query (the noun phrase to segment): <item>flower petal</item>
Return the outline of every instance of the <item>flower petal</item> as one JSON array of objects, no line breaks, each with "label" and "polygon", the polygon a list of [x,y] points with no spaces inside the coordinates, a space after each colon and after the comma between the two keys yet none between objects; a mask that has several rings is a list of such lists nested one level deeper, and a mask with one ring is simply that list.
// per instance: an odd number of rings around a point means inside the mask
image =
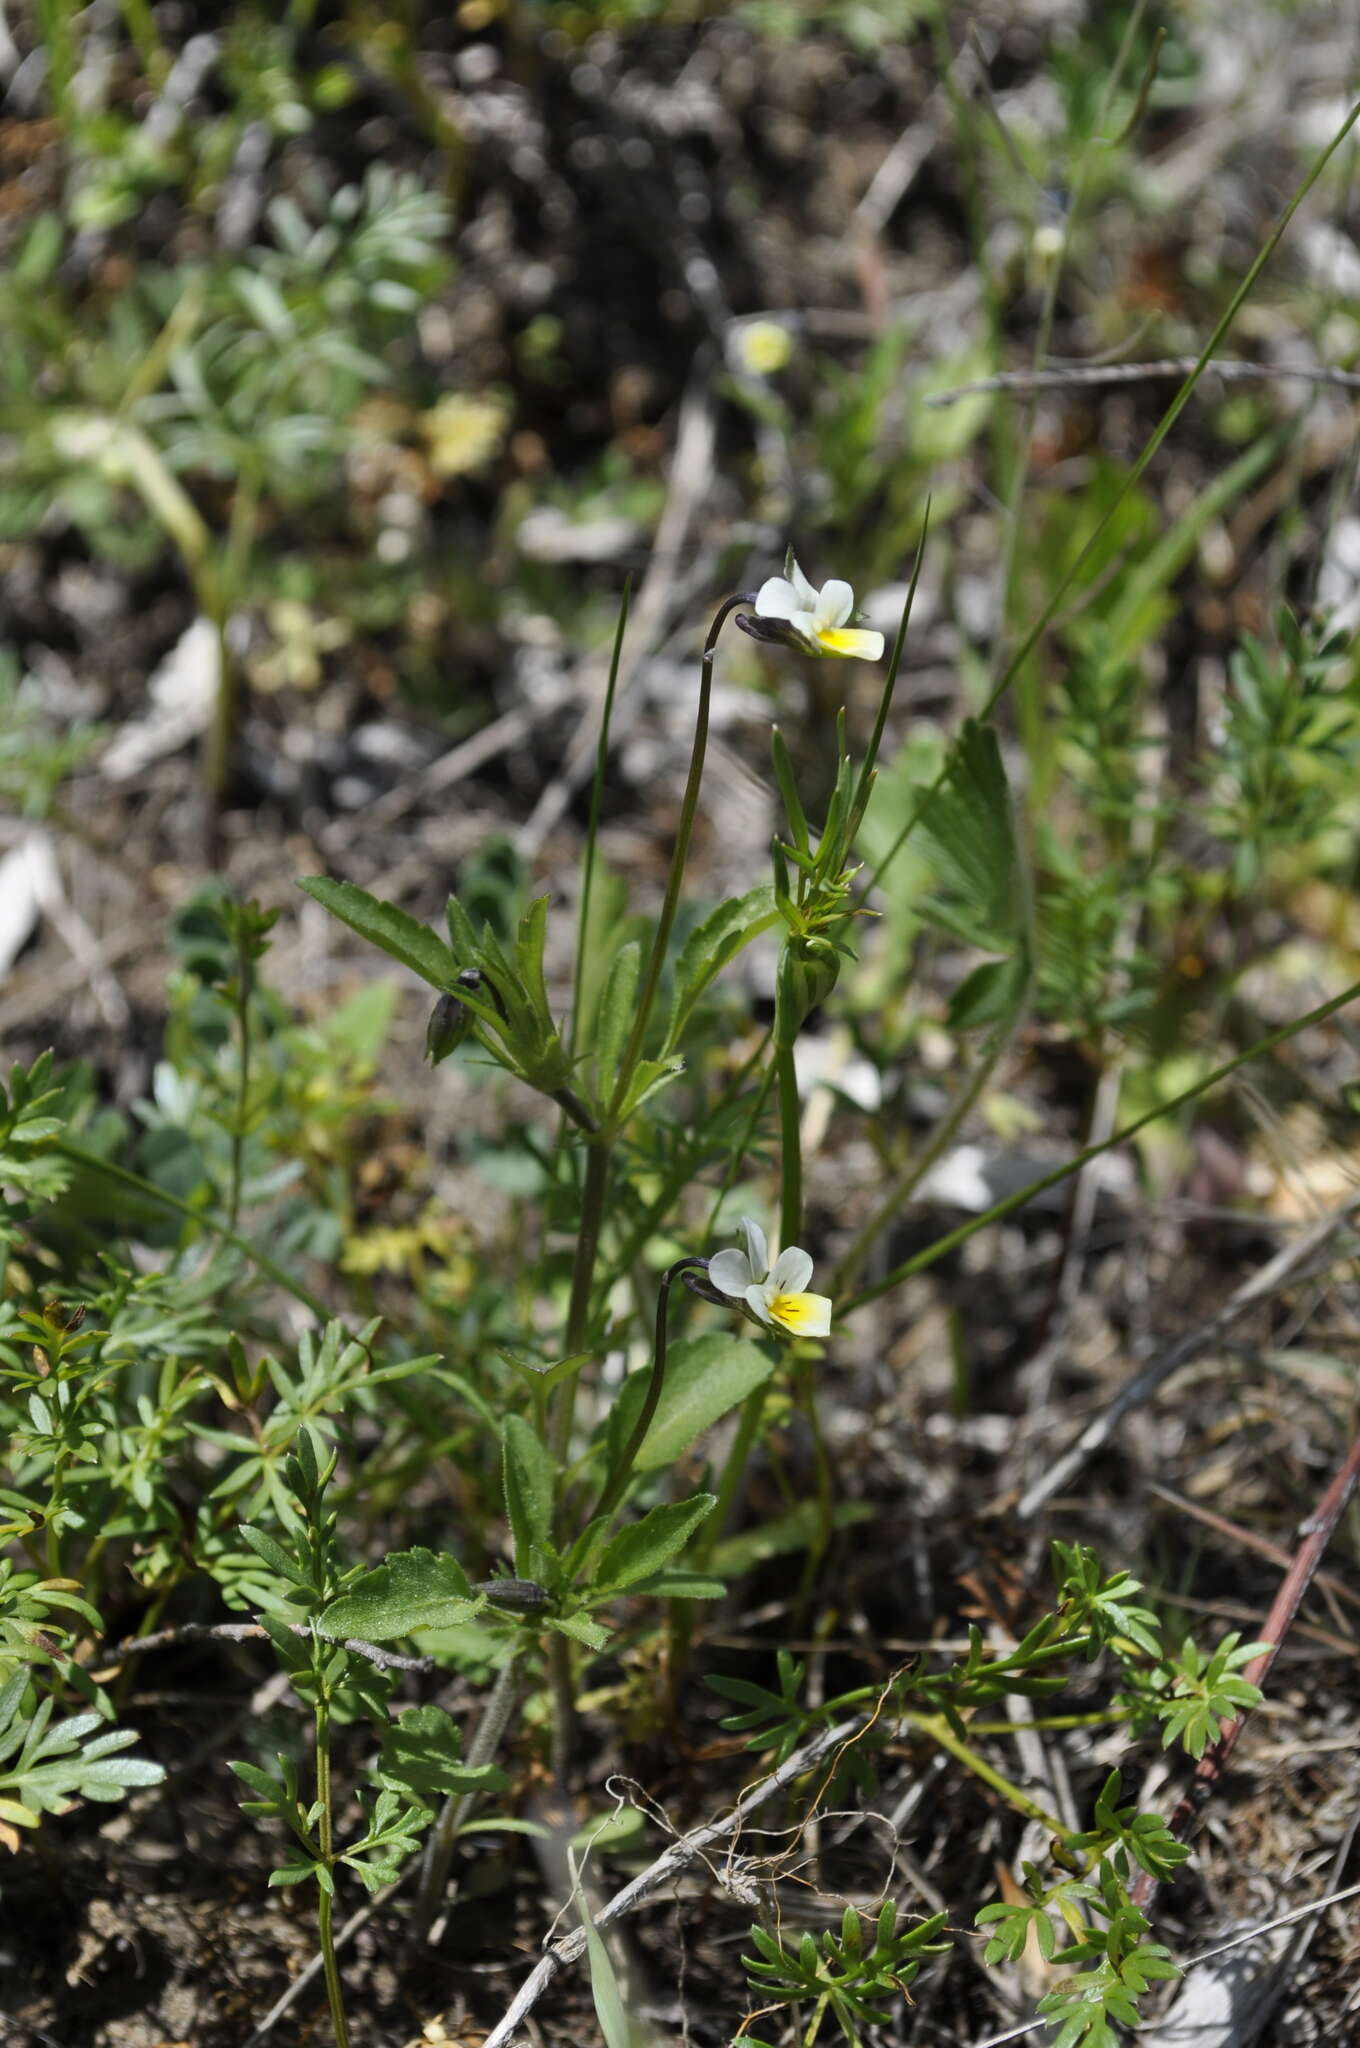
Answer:
[{"label": "flower petal", "polygon": [[759,1321],[768,1326],[772,1320],[766,1289],[764,1285],[752,1285],[747,1288],[745,1295],[746,1304]]},{"label": "flower petal", "polygon": [[746,1241],[751,1281],[764,1281],[769,1269],[769,1251],[765,1234],[761,1226],[753,1219],[743,1216],[740,1220],[740,1226]]},{"label": "flower petal", "polygon": [[776,1294],[802,1294],[813,1272],[813,1260],[807,1252],[797,1247],[789,1247],[780,1252],[769,1275],[769,1283]]},{"label": "flower petal", "polygon": [[804,606],[803,596],[792,583],[781,577],[772,577],[762,584],[755,599],[755,612],[758,617],[781,619],[789,619]]},{"label": "flower petal", "polygon": [[793,560],[791,564],[791,578],[792,586],[798,595],[801,605],[807,609],[815,611],[818,600],[818,593],[802,571],[797,561]]},{"label": "flower petal", "polygon": [[816,639],[819,651],[836,656],[876,660],[882,657],[885,637],[880,632],[867,630],[823,627],[816,632]]},{"label": "flower petal", "polygon": [[726,1249],[713,1256],[708,1263],[708,1277],[713,1286],[721,1293],[738,1301],[744,1298],[753,1278],[750,1266],[745,1255],[737,1249]]},{"label": "flower petal", "polygon": [[815,1293],[779,1293],[768,1305],[768,1318],[791,1334],[798,1336],[825,1336],[829,1334],[832,1305],[831,1299]]},{"label": "flower petal", "polygon": [[842,626],[851,617],[854,606],[854,595],[852,587],[842,580],[834,579],[827,582],[823,587],[816,605],[816,615],[820,626],[834,628]]},{"label": "flower petal", "polygon": [[805,651],[815,653],[820,652],[819,641],[823,629],[817,625],[815,612],[808,610],[800,610],[791,615],[786,623]]}]

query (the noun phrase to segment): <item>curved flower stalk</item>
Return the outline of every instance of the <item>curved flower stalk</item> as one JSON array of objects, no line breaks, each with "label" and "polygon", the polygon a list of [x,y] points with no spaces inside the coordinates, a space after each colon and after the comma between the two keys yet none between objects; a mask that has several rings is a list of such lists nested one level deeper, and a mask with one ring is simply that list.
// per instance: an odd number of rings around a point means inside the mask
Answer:
[{"label": "curved flower stalk", "polygon": [[728,1249],[713,1256],[708,1263],[708,1279],[721,1295],[742,1304],[759,1323],[794,1337],[819,1337],[829,1335],[832,1304],[828,1297],[805,1291],[814,1269],[811,1256],[799,1247],[788,1247],[771,1258],[764,1230],[753,1219],[742,1217],[741,1228],[746,1240],[746,1250]]},{"label": "curved flower stalk", "polygon": [[790,645],[812,654],[878,660],[884,652],[884,636],[879,632],[849,627],[854,611],[854,591],[848,583],[834,578],[818,590],[810,583],[789,551],[785,576],[768,578],[756,595],[754,617],[739,615],[738,624],[756,639]]}]

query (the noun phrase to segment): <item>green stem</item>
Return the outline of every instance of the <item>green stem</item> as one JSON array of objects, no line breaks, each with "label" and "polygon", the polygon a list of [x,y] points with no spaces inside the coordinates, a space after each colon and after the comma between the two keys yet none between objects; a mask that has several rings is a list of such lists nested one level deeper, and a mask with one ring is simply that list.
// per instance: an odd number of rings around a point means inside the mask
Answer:
[{"label": "green stem", "polygon": [[250,1000],[253,965],[242,947],[238,955],[237,994],[236,1008],[239,1037],[239,1065],[236,1113],[232,1128],[228,1213],[229,1227],[234,1231],[238,1224],[241,1200],[243,1157],[250,1073]]},{"label": "green stem", "polygon": [[675,1263],[663,1275],[658,1289],[655,1321],[653,1362],[645,1396],[627,1441],[622,1447],[607,1478],[599,1499],[588,1521],[611,1514],[621,1499],[637,1456],[644,1442],[658,1406],[664,1383],[667,1349],[667,1322],[671,1285],[688,1269],[705,1270],[706,1261],[688,1256]]},{"label": "green stem", "polygon": [[903,1720],[923,1733],[1004,1798],[1007,1804],[1027,1818],[1041,1823],[1047,1831],[1066,1845],[1074,1839],[1061,1820],[1042,1806],[1020,1787],[989,1764],[952,1730],[944,1717],[906,1712]]},{"label": "green stem", "polygon": [[[337,2048],[349,2048],[349,2035],[333,1935],[333,1891],[318,1887],[318,1931],[324,1978]],[[328,1702],[319,1698],[315,1708],[317,1801],[320,1809],[318,1830],[321,1859],[333,1883],[334,1859],[331,1803],[331,1782]]]},{"label": "green stem", "polygon": [[[603,1137],[587,1142],[585,1174],[565,1336],[565,1356],[572,1356],[584,1349],[589,1328],[591,1295],[609,1179],[610,1151]],[[547,1645],[548,1676],[552,1703],[552,1760],[555,1777],[564,1781],[569,1765],[577,1726],[570,1643],[562,1633],[553,1631]],[[578,1374],[572,1373],[557,1392],[550,1422],[550,1449],[558,1472],[564,1472],[569,1462]],[[561,1540],[567,1503],[564,1484],[559,1489],[556,1518],[556,1535]]]},{"label": "green stem", "polygon": [[582,875],[570,1027],[569,1049],[573,1054],[579,1049],[584,970],[589,936],[589,916],[596,867],[600,818],[613,710],[619,669],[631,598],[631,578],[625,582],[613,647],[597,745],[586,840],[582,863]]},{"label": "green stem", "polygon": [[[603,1220],[610,1165],[610,1151],[602,1139],[587,1144],[580,1219],[573,1267],[563,1354],[569,1358],[584,1349],[589,1328],[591,1292]],[[570,1375],[558,1392],[552,1416],[551,1449],[559,1468],[565,1467],[569,1456],[575,1405],[577,1375]]]},{"label": "green stem", "polygon": [[[1147,0],[1135,0],[1091,129],[1080,156],[1063,221],[1061,243],[1045,283],[1031,364],[1036,373],[1044,367],[1052,336],[1058,291],[1076,218],[1082,207],[1094,152],[1104,146],[1101,132],[1136,38]],[[1021,509],[1031,470],[1034,430],[1041,396],[1036,388],[1026,408],[1020,433],[1019,450],[1007,503],[995,667],[999,668],[1014,597],[1021,528]],[[1041,808],[1048,765],[1042,745],[1043,715],[1035,677],[1027,666],[1016,674],[1018,723],[1025,739],[1037,808]]]},{"label": "green stem", "polygon": [[802,1170],[800,1108],[793,1047],[781,1047],[776,1052],[775,1061],[780,1116],[782,1181],[781,1192],[780,1249],[796,1245],[801,1231],[803,1177]]},{"label": "green stem", "polygon": [[627,1096],[645,1038],[678,905],[698,803],[707,744],[714,656],[721,627],[733,609],[755,601],[752,593],[739,593],[724,601],[711,624],[701,658],[701,681],[689,771],[665,894],[633,1024],[620,1064],[606,1122],[612,1123]]},{"label": "green stem", "polygon": [[833,1300],[846,1292],[854,1283],[866,1256],[884,1229],[909,1198],[950,1143],[985,1089],[1011,1036],[1016,1019],[1013,1015],[1000,1025],[970,1077],[936,1127],[923,1150],[913,1158],[894,1183],[876,1211],[863,1226],[835,1268],[829,1283]]},{"label": "green stem", "polygon": [[1296,1020],[1273,1031],[1196,1082],[1131,1121],[1105,1140],[1085,1148],[1063,1165],[1033,1181],[900,1264],[879,1281],[859,1292],[841,1311],[845,1316],[894,1288],[905,1279],[931,1265],[981,1230],[1010,1214],[1077,1171],[1090,1160],[1126,1142],[1161,1117],[1172,1114],[1255,1059],[1271,1051],[1300,1032],[1327,1019],[1360,997],[1359,981]]},{"label": "green stem", "polygon": [[813,2048],[823,2020],[830,1998],[830,1991],[824,1991],[819,1998],[807,2030],[803,2037],[802,2048]]}]

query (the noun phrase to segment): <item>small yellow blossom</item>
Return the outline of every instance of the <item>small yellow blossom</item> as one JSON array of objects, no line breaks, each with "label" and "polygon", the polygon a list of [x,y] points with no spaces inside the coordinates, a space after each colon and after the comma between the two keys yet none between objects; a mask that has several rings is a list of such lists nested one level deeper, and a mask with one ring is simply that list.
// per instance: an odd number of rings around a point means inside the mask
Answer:
[{"label": "small yellow blossom", "polygon": [[733,336],[733,353],[740,367],[752,375],[765,377],[775,374],[787,364],[792,353],[793,342],[787,327],[773,320],[755,320],[738,327]]},{"label": "small yellow blossom", "polygon": [[509,421],[508,407],[500,398],[453,392],[438,401],[433,407],[419,416],[419,429],[428,446],[430,467],[438,478],[447,479],[469,473],[483,466],[500,448]]}]

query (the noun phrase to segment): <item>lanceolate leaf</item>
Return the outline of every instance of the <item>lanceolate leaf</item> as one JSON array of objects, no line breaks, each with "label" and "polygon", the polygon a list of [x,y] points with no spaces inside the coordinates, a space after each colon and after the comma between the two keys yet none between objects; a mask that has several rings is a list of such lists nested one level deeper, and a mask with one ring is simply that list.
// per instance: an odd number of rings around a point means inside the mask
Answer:
[{"label": "lanceolate leaf", "polygon": [[704,1493],[684,1502],[656,1506],[637,1522],[622,1530],[606,1547],[599,1560],[594,1591],[596,1595],[619,1591],[657,1573],[682,1551],[692,1534],[716,1504],[716,1496]]},{"label": "lanceolate leaf", "polygon": [[299,886],[356,932],[440,991],[453,987],[458,966],[449,947],[426,926],[393,905],[379,901],[354,884],[323,877],[302,878]]}]

